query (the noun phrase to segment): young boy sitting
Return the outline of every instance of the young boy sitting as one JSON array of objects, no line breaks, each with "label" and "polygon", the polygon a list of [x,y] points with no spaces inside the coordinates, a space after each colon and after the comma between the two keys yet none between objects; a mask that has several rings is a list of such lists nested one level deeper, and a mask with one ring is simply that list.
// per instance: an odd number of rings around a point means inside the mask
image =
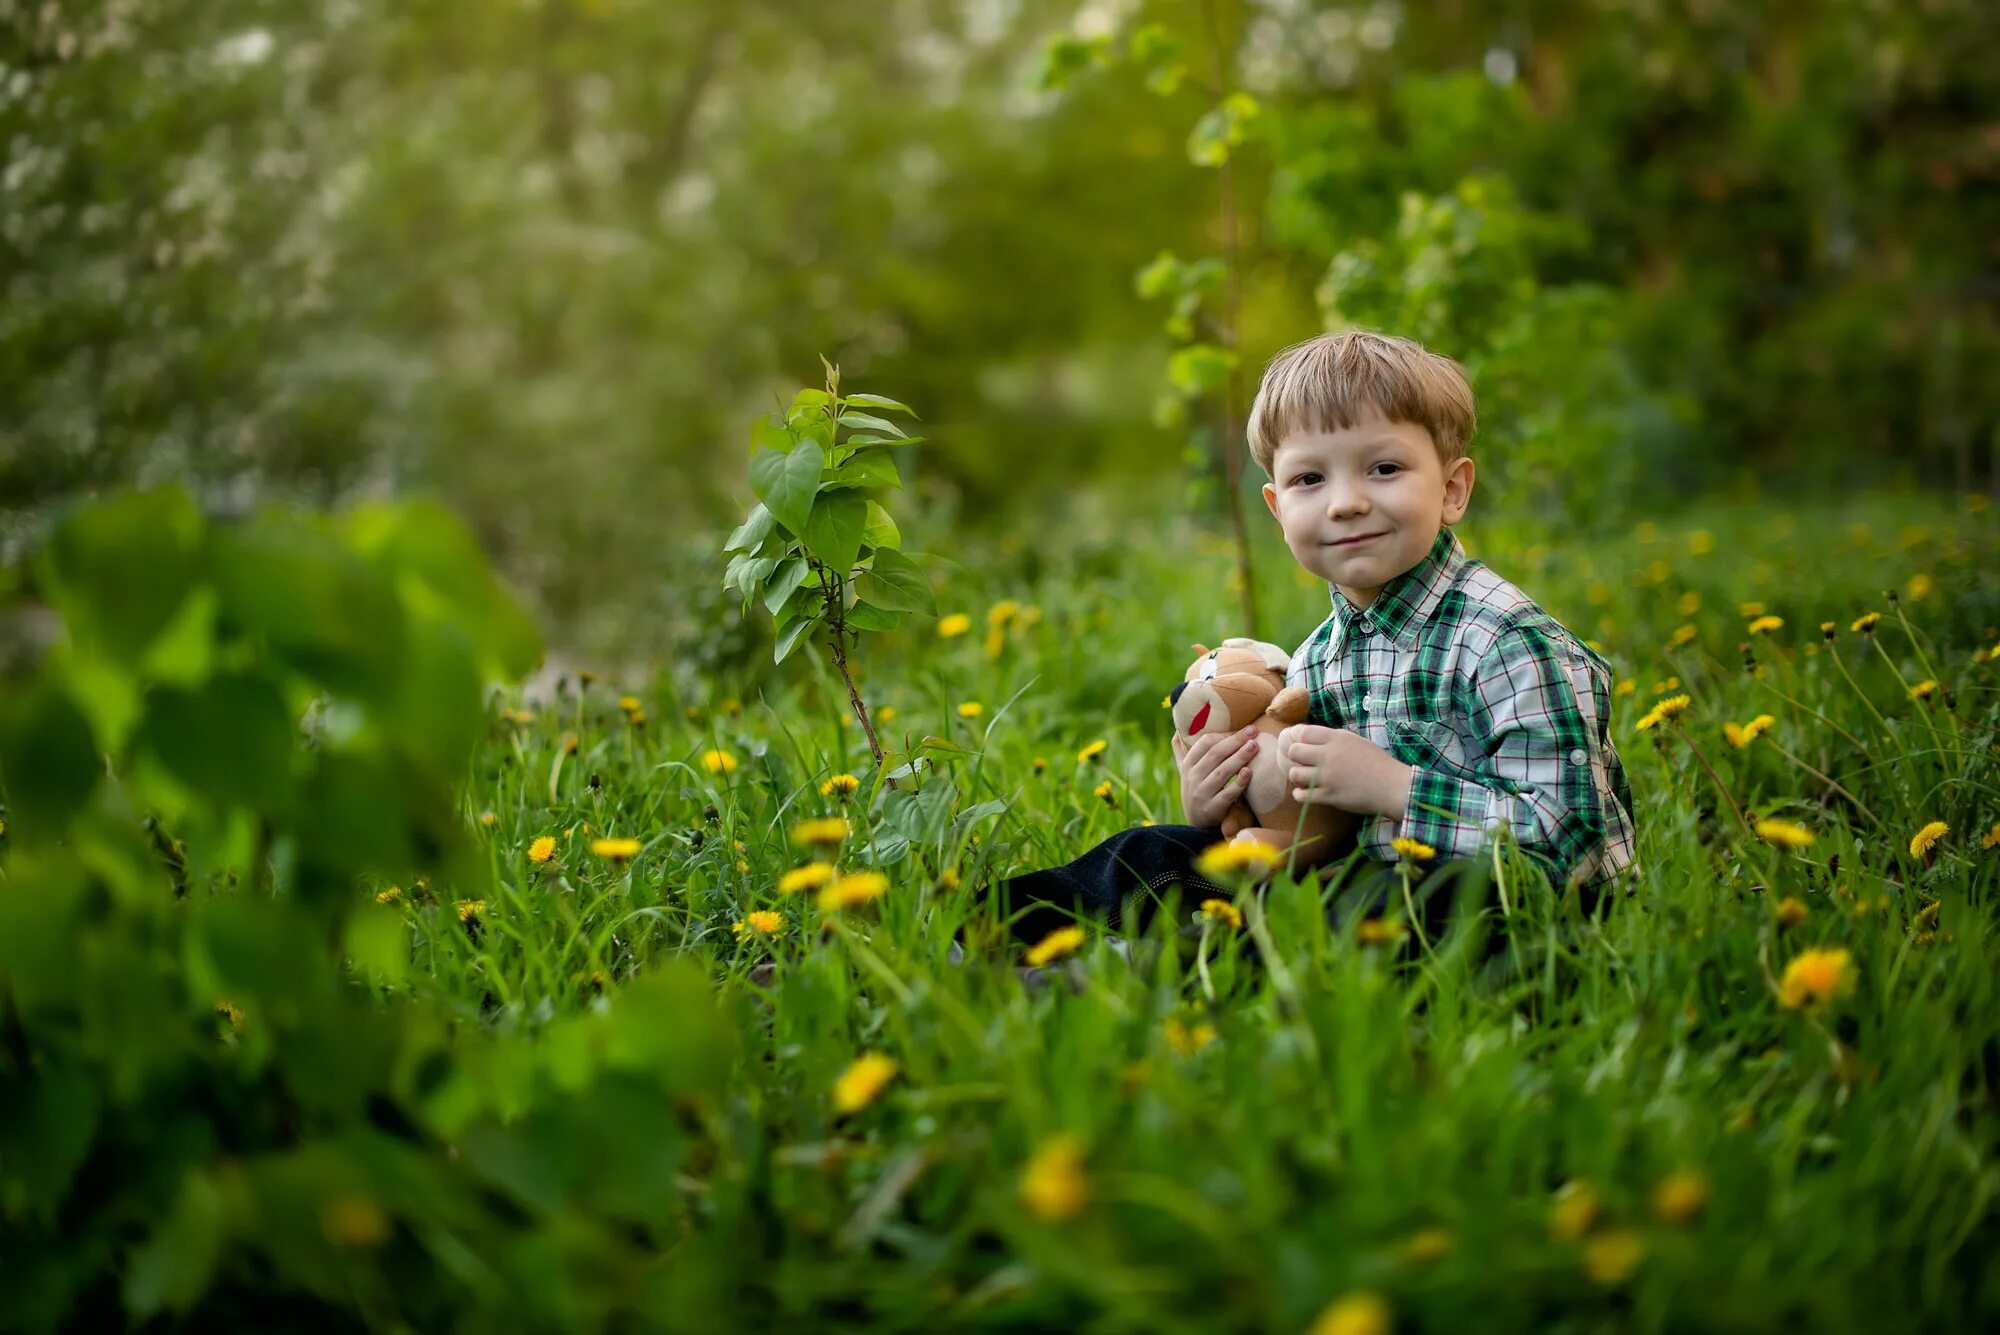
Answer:
[{"label": "young boy sitting", "polygon": [[[1429,864],[1475,857],[1502,831],[1543,865],[1557,885],[1595,886],[1630,867],[1634,836],[1629,787],[1610,737],[1611,673],[1604,660],[1517,588],[1468,556],[1450,528],[1467,512],[1476,469],[1465,449],[1476,425],[1472,391],[1459,365],[1407,339],[1352,331],[1321,336],[1285,349],[1268,365],[1251,410],[1247,431],[1252,456],[1270,478],[1262,494],[1296,560],[1328,585],[1333,610],[1292,657],[1287,680],[1310,693],[1308,721],[1280,735],[1297,799],[1354,814],[1359,852],[1376,868],[1411,853]],[[1228,892],[1193,869],[1193,857],[1220,840],[1220,823],[1247,777],[1256,738],[1246,732],[1200,737],[1176,749],[1186,825],[1124,830],[1069,865],[1011,879],[1001,889],[1018,938],[1034,940],[1081,911],[1115,915],[1137,885],[1155,894],[1177,881],[1194,900]],[[1351,844],[1300,852],[1315,866],[1353,854]]]}]

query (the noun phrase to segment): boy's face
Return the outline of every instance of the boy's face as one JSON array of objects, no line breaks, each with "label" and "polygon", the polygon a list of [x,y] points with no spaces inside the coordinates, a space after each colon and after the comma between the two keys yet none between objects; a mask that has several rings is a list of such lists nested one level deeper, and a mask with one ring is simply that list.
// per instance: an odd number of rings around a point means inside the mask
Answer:
[{"label": "boy's face", "polygon": [[1262,489],[1268,507],[1281,526],[1289,548],[1304,568],[1336,585],[1355,606],[1369,607],[1383,586],[1424,559],[1443,525],[1455,523],[1465,514],[1476,472],[1471,458],[1461,458],[1445,468],[1426,428],[1406,422],[1391,422],[1377,414],[1351,427],[1329,432],[1300,432],[1283,438],[1274,454],[1272,481]]}]

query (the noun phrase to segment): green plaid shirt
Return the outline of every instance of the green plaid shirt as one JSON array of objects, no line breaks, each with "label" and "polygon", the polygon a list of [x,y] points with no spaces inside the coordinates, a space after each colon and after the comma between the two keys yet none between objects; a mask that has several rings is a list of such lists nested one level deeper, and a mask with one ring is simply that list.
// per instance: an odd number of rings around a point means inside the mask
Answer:
[{"label": "green plaid shirt", "polygon": [[1357,732],[1417,770],[1404,815],[1364,821],[1362,850],[1383,861],[1394,861],[1393,838],[1408,837],[1435,848],[1442,857],[1474,855],[1502,828],[1548,868],[1556,884],[1599,882],[1631,866],[1634,842],[1630,788],[1610,736],[1610,665],[1519,590],[1468,555],[1447,526],[1422,561],[1387,584],[1368,609],[1358,609],[1332,584],[1333,611],[1293,656],[1287,680],[1310,691],[1309,722]]}]

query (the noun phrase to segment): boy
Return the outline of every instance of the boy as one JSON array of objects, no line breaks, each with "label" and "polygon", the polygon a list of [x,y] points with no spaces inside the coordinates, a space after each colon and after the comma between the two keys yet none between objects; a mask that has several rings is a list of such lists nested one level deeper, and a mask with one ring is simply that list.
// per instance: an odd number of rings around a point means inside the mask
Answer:
[{"label": "boy", "polygon": [[[1283,350],[1266,369],[1247,423],[1251,455],[1270,478],[1262,494],[1296,560],[1328,584],[1333,610],[1293,656],[1287,681],[1310,692],[1309,720],[1279,736],[1296,798],[1356,815],[1358,850],[1376,867],[1399,860],[1396,841],[1414,841],[1442,860],[1474,857],[1502,830],[1546,867],[1556,884],[1596,885],[1630,867],[1633,845],[1630,791],[1610,737],[1610,672],[1606,662],[1514,586],[1467,556],[1450,528],[1468,510],[1476,468],[1465,449],[1476,425],[1472,392],[1459,365],[1407,339],[1355,331],[1318,337]],[[1015,878],[1002,888],[1006,906],[1045,903],[1016,922],[1016,935],[1029,940],[1079,908],[1114,913],[1137,880],[1153,893],[1178,880],[1196,897],[1225,892],[1191,868],[1192,857],[1214,842],[1254,754],[1254,736],[1235,732],[1176,746],[1186,824],[1123,831],[1067,866]],[[1308,856],[1321,864],[1354,851],[1351,845]]]}]

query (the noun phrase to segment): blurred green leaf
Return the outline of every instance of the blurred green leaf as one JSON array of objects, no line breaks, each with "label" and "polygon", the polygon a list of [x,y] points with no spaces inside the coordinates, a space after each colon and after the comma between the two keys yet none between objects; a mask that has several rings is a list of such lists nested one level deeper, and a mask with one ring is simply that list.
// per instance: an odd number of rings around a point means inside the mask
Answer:
[{"label": "blurred green leaf", "polygon": [[77,636],[101,644],[106,652],[127,665],[135,664],[149,644],[172,621],[193,588],[201,567],[203,522],[191,498],[177,487],[115,496],[72,513],[59,525],[46,549],[43,568],[51,598]]},{"label": "blurred green leaf", "polygon": [[845,580],[858,558],[864,539],[864,528],[872,513],[868,508],[874,502],[866,502],[851,490],[820,492],[814,500],[802,534],[806,547],[839,578]]},{"label": "blurred green leaf", "polygon": [[194,689],[160,688],[150,692],[134,744],[150,749],[169,771],[213,801],[275,812],[288,811],[294,788],[293,773],[298,734],[284,700],[266,680],[241,673],[216,677]]},{"label": "blurred green leaf", "polygon": [[750,478],[753,489],[779,523],[793,534],[803,537],[818,491],[825,460],[824,452],[818,443],[807,439],[785,453],[759,453],[750,464]]},{"label": "blurred green leaf", "polygon": [[0,784],[4,784],[11,816],[21,824],[18,833],[10,830],[11,837],[54,841],[62,836],[65,824],[89,799],[105,769],[88,722],[67,693],[54,683],[43,681],[27,690],[0,695]]}]

